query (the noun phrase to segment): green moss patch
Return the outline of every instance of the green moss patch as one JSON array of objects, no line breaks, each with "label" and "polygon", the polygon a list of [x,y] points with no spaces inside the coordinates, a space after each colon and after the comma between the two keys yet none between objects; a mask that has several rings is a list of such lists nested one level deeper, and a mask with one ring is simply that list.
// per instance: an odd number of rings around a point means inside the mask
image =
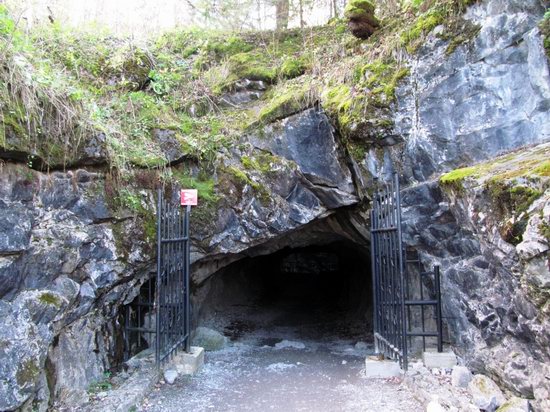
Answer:
[{"label": "green moss patch", "polygon": [[407,47],[407,50],[412,53],[421,45],[421,37],[432,31],[436,27],[444,23],[446,19],[445,14],[439,9],[434,9],[420,15],[412,26],[404,30],[401,34],[401,42],[403,46]]},{"label": "green moss patch", "polygon": [[465,178],[474,176],[479,172],[478,168],[474,167],[468,167],[464,168],[458,169],[452,171],[445,174],[440,177],[440,183],[445,187],[451,188],[456,190],[460,190],[463,188],[462,183]]},{"label": "green moss patch", "polygon": [[270,83],[274,82],[277,76],[277,72],[275,68],[271,67],[269,57],[259,52],[250,52],[246,53],[240,53],[233,56],[229,59],[229,66],[232,74],[238,79],[246,78],[252,80],[262,80]]},{"label": "green moss patch", "polygon": [[61,302],[58,296],[52,293],[48,292],[41,294],[38,299],[42,304],[54,306],[58,308],[61,306]]},{"label": "green moss patch", "polygon": [[549,11],[548,9],[543,18],[539,24],[539,28],[542,36],[543,36],[543,43],[547,56],[550,57],[550,9]]},{"label": "green moss patch", "polygon": [[290,79],[298,77],[304,74],[307,69],[308,69],[308,65],[305,58],[297,58],[292,56],[285,59],[281,65],[279,73],[283,78]]},{"label": "green moss patch", "polygon": [[375,142],[385,137],[393,125],[391,118],[390,108],[395,101],[395,91],[400,82],[410,74],[408,68],[400,66],[392,59],[378,59],[365,64],[359,63],[354,69],[354,85],[340,84],[327,88],[322,96],[322,104],[332,118],[336,119],[342,134],[347,137],[357,140],[367,140]]},{"label": "green moss patch", "polygon": [[307,83],[305,84],[290,84],[279,87],[270,92],[267,103],[260,111],[258,117],[260,122],[267,123],[283,118],[312,106],[317,101],[311,84]]},{"label": "green moss patch", "polygon": [[268,203],[270,199],[270,195],[268,190],[260,183],[254,180],[250,177],[249,173],[238,168],[234,166],[231,166],[226,169],[227,173],[232,176],[232,180],[241,191],[248,185],[257,193],[259,200],[263,203]]},{"label": "green moss patch", "polygon": [[246,170],[254,171],[258,172],[262,174],[271,174],[274,170],[274,166],[282,162],[283,160],[269,153],[260,153],[252,157],[245,155],[241,157],[241,162]]},{"label": "green moss patch", "polygon": [[375,5],[374,1],[370,0],[350,0],[346,6],[344,10],[344,14],[346,18],[350,19],[354,18],[355,19],[360,19],[364,17],[369,16],[373,14],[375,10]]},{"label": "green moss patch", "polygon": [[17,370],[16,375],[17,384],[22,387],[27,387],[34,384],[40,373],[39,367],[35,360],[27,359],[20,364]]},{"label": "green moss patch", "polygon": [[550,163],[547,159],[550,155],[550,143],[517,151],[474,166],[455,170],[440,177],[442,187],[453,192],[457,195],[464,195],[466,187],[471,188],[481,187],[491,201],[497,224],[501,237],[509,243],[516,245],[522,241],[522,237],[529,219],[529,210],[531,206],[550,186]]}]

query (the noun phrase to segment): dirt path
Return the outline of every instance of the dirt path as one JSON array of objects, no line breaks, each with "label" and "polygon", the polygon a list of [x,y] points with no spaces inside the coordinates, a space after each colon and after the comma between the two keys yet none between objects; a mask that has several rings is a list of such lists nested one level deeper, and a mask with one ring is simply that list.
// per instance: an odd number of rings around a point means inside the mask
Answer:
[{"label": "dirt path", "polygon": [[[356,347],[356,341],[342,339],[288,340],[293,337],[283,331],[277,334],[270,330],[269,338],[257,333],[248,334],[221,351],[207,353],[206,363],[201,372],[192,377],[179,378],[174,385],[162,385],[152,392],[141,407],[140,411],[236,411],[282,411],[286,412],[301,411],[329,412],[344,411],[348,412],[415,411],[422,411],[423,407],[399,380],[366,379],[362,374],[364,358],[371,348],[363,344]],[[272,338],[277,335],[284,336],[287,340]]]}]

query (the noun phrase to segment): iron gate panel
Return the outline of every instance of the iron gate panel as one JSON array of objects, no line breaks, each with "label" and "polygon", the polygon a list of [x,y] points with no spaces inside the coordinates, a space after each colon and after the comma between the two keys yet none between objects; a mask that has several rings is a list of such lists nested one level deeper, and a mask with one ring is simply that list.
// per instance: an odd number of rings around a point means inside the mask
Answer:
[{"label": "iron gate panel", "polygon": [[[422,350],[426,351],[426,338],[435,338],[438,352],[442,351],[443,346],[442,327],[442,313],[439,266],[434,266],[433,271],[423,271],[418,252],[414,258],[408,258],[402,240],[400,187],[397,173],[390,182],[379,183],[373,199],[373,206],[371,212],[371,258],[373,281],[374,319],[374,335],[376,352],[399,361],[401,367],[406,370],[408,366],[408,351],[413,338],[422,338]],[[433,279],[430,292],[423,293],[426,286],[426,279]],[[420,308],[420,315],[417,320],[411,314],[411,308]],[[427,319],[434,321],[434,330],[428,330],[426,324]],[[427,308],[432,308],[433,316],[429,317]],[[412,265],[416,265],[416,271],[410,270]]]},{"label": "iron gate panel", "polygon": [[376,351],[383,354],[388,358],[398,360],[402,369],[407,369],[407,331],[405,307],[405,283],[401,223],[400,197],[398,176],[394,175],[391,181],[380,184],[378,189],[374,196],[371,214],[371,258],[374,281],[373,286],[374,312],[374,334]]},{"label": "iron gate panel", "polygon": [[124,356],[126,360],[147,347],[154,348],[156,363],[158,367],[181,347],[188,352],[190,348],[190,303],[189,298],[190,250],[189,229],[190,207],[183,208],[177,203],[164,198],[163,191],[159,189],[157,211],[157,275],[146,280],[135,300],[126,306],[124,335],[125,351]]},{"label": "iron gate panel", "polygon": [[190,206],[182,207],[164,199],[163,193],[160,189],[158,193],[157,224],[157,268],[156,291],[156,361],[158,365],[182,347],[188,352],[190,347],[190,320],[189,283],[190,251],[189,228]]}]

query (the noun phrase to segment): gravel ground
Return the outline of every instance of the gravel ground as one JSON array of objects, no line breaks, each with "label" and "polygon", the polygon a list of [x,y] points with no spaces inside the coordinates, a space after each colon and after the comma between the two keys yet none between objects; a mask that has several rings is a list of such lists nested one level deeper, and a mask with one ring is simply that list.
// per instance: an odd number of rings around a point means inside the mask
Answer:
[{"label": "gravel ground", "polygon": [[357,344],[356,335],[349,338],[326,336],[326,320],[322,329],[313,324],[300,327],[278,326],[258,329],[243,327],[246,331],[241,331],[228,347],[220,351],[207,353],[204,368],[193,377],[180,377],[173,385],[161,384],[152,392],[140,407],[140,411],[236,411],[316,411],[376,412],[387,411],[423,411],[422,405],[399,379],[368,379],[363,376],[364,359],[367,354],[372,353],[372,346],[364,343]]}]

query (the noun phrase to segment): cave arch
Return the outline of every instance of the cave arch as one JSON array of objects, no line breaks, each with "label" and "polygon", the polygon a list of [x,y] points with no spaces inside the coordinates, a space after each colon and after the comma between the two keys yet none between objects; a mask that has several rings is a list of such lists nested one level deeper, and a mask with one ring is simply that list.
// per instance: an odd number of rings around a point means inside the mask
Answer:
[{"label": "cave arch", "polygon": [[346,338],[362,341],[372,341],[372,278],[370,270],[370,250],[344,237],[334,235],[317,241],[307,244],[291,242],[284,247],[271,253],[242,258],[215,272],[195,293],[195,325],[214,327],[232,340],[238,340],[245,336],[258,338],[285,339],[335,339]]}]

